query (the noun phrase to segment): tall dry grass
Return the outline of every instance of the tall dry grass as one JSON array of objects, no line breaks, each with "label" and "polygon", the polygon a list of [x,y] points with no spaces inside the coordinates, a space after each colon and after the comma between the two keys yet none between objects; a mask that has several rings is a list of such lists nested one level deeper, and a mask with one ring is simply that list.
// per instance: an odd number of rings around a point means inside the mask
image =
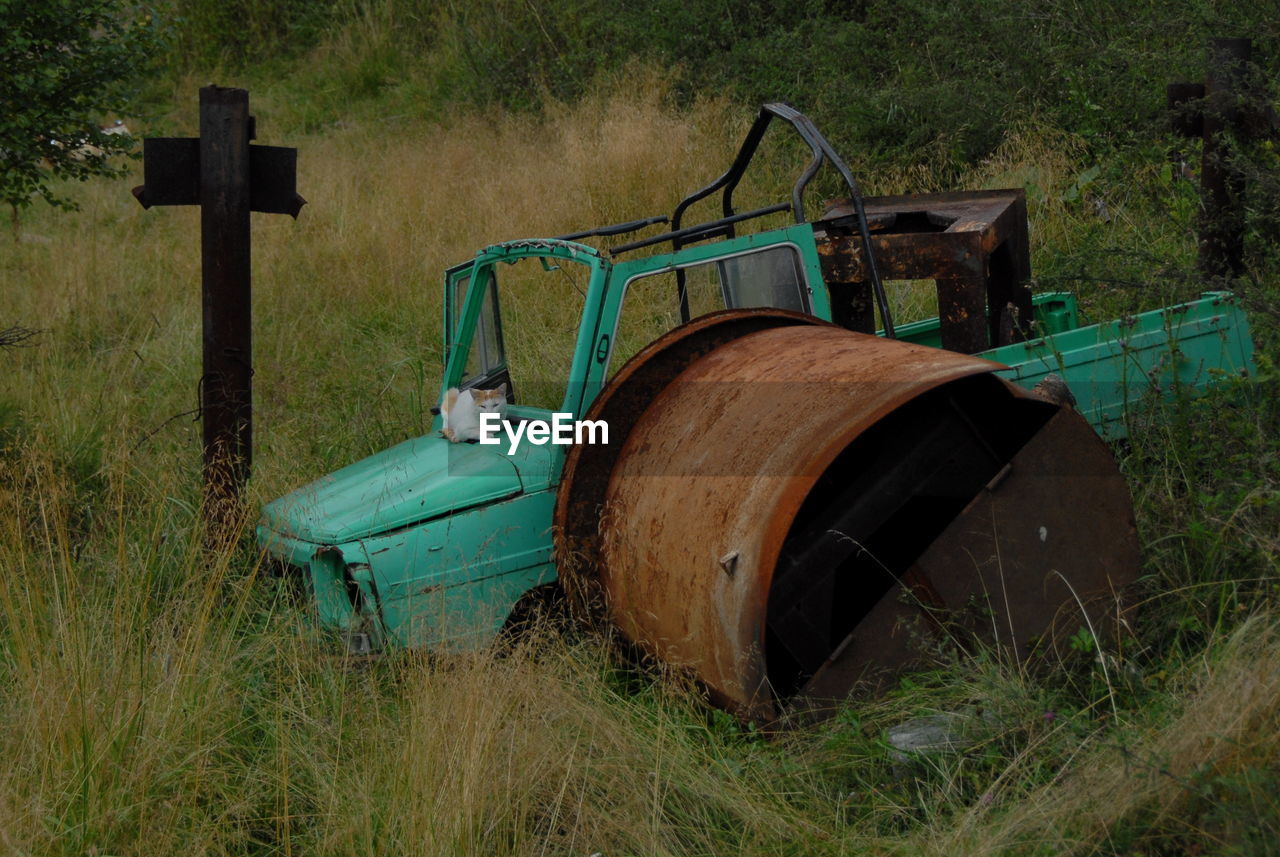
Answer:
[{"label": "tall dry grass", "polygon": [[[84,520],[85,487],[38,449],[23,449],[3,462],[0,502],[0,652],[0,750],[9,761],[0,775],[0,842],[14,854],[595,854],[1097,853],[1109,851],[1120,830],[1173,829],[1194,842],[1223,834],[1186,814],[1218,781],[1274,762],[1280,701],[1280,623],[1260,616],[1212,646],[1121,722],[1100,730],[1088,711],[1044,721],[1045,689],[1055,684],[993,661],[953,667],[945,683],[879,701],[820,729],[761,740],[707,714],[681,677],[648,676],[620,669],[598,642],[534,638],[512,649],[439,659],[411,652],[370,664],[351,661],[313,635],[247,550],[210,553],[171,498],[172,484],[136,484],[125,454],[101,468],[101,516]],[[903,765],[882,743],[882,730],[909,715],[968,701],[988,710],[974,749]]]},{"label": "tall dry grass", "polygon": [[[917,839],[922,854],[1015,853],[1091,854],[1109,851],[1127,839],[1140,840],[1147,831],[1159,831],[1159,837],[1174,846],[1178,841],[1215,840],[1224,853],[1240,853],[1241,841],[1222,837],[1227,831],[1202,822],[1202,813],[1187,812],[1211,794],[1215,784],[1258,769],[1274,771],[1280,755],[1280,737],[1274,727],[1280,720],[1280,672],[1274,668],[1280,643],[1280,628],[1272,617],[1247,621],[1170,681],[1161,715],[1155,722],[1138,720],[1102,740],[1083,742],[1068,764],[1038,786],[1006,795],[998,782],[989,801],[980,801],[960,814],[948,829],[929,831]],[[1259,788],[1242,802],[1256,801],[1255,818],[1262,825],[1275,825],[1276,800]],[[1034,764],[1031,751],[1011,765]],[[1229,811],[1227,825],[1240,821]],[[1249,809],[1237,806],[1236,812],[1247,815]]]},{"label": "tall dry grass", "polygon": [[[546,660],[489,657],[441,666],[412,659],[365,673],[333,661],[274,599],[251,550],[208,552],[196,526],[198,427],[191,420],[199,371],[198,218],[194,209],[139,210],[123,183],[84,186],[80,214],[62,217],[36,209],[26,221],[23,240],[0,256],[6,320],[42,329],[32,346],[0,353],[4,454],[0,476],[5,749],[15,761],[0,778],[5,849],[29,853],[288,852],[296,847],[333,853],[544,852],[554,844],[589,848],[639,835],[648,849],[678,853],[697,829],[670,831],[651,819],[637,835],[634,817],[661,811],[673,786],[649,742],[698,750],[685,721],[665,722],[653,708],[621,702],[598,652],[577,652]],[[424,427],[434,396],[440,356],[440,271],[491,241],[560,232],[669,210],[691,184],[711,179],[731,154],[744,121],[725,102],[705,101],[686,111],[669,107],[660,77],[639,71],[626,88],[573,105],[551,105],[545,118],[469,115],[448,124],[359,125],[304,139],[270,140],[300,146],[299,187],[311,202],[299,220],[254,217],[257,468],[252,493],[264,499]],[[680,792],[713,793],[719,775],[697,770]],[[749,803],[764,818],[790,817],[767,791]],[[269,98],[254,103],[267,137],[273,111]],[[760,825],[739,807],[718,807],[754,829]],[[635,791],[618,815],[622,784]]]},{"label": "tall dry grass", "polygon": [[362,668],[319,643],[267,589],[251,551],[210,553],[161,488],[129,485],[127,460],[104,466],[103,520],[76,520],[84,489],[37,450],[19,450],[20,459],[4,461],[0,514],[0,615],[3,645],[0,748],[9,760],[0,776],[0,832],[7,854],[139,853],[528,854],[603,848],[675,854],[716,848],[726,831],[697,824],[702,814],[737,818],[755,836],[800,835],[813,827],[758,778],[726,779],[698,735],[689,701],[676,695],[644,701],[622,694],[605,657],[593,647],[483,654],[439,662],[413,655]]}]

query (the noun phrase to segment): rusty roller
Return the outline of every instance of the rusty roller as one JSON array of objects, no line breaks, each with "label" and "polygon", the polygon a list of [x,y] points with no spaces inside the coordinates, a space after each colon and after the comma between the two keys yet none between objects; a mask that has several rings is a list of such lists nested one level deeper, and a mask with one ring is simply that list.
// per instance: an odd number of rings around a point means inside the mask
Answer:
[{"label": "rusty roller", "polygon": [[556,509],[558,559],[566,589],[576,603],[602,611],[626,639],[666,662],[692,669],[717,703],[757,723],[775,721],[787,708],[821,709],[861,686],[875,687],[916,659],[922,641],[991,639],[1021,656],[1052,645],[1056,635],[1080,627],[1082,606],[1096,627],[1116,605],[1115,592],[1137,576],[1139,557],[1130,497],[1109,451],[1081,416],[992,375],[998,363],[853,332],[800,315],[766,309],[709,314],[669,333],[629,360],[597,399],[586,418],[608,420],[615,441],[607,446],[576,446],[569,455]]}]

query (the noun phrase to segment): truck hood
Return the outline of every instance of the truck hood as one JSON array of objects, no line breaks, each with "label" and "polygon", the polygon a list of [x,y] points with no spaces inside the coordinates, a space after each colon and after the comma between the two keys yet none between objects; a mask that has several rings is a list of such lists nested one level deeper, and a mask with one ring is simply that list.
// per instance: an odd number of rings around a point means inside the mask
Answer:
[{"label": "truck hood", "polygon": [[276,533],[317,544],[335,544],[354,540],[520,493],[522,486],[517,469],[499,447],[464,443],[456,444],[434,435],[412,439],[323,477],[264,506],[261,525]]}]

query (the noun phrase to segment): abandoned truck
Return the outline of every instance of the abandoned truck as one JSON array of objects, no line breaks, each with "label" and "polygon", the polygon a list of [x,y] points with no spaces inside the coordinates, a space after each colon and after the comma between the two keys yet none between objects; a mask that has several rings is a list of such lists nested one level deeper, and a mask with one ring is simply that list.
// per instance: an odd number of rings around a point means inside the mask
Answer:
[{"label": "abandoned truck", "polygon": [[[1216,375],[1252,371],[1246,319],[1228,293],[1100,325],[1081,326],[1071,294],[1030,295],[1024,196],[1018,190],[862,199],[849,170],[805,116],[778,104],[764,106],[728,172],[681,202],[672,214],[561,237],[498,243],[444,274],[442,391],[504,389],[506,429],[562,416],[606,423],[609,443],[452,443],[435,430],[316,480],[265,506],[257,533],[262,546],[305,584],[317,621],[358,651],[425,646],[448,650],[485,645],[523,608],[556,586],[645,651],[693,671],[717,702],[746,717],[771,719],[793,701],[837,699],[912,662],[920,634],[990,637],[1021,655],[1116,608],[1115,592],[1137,575],[1139,557],[1129,493],[1100,434],[1123,434],[1125,406],[1154,389],[1203,385]],[[771,121],[796,130],[812,155],[786,201],[738,213],[731,198]],[[935,280],[938,317],[895,327],[884,280]],[[850,197],[807,219],[805,189],[823,166],[837,171]],[[683,225],[689,206],[718,193],[722,212],[714,221]],[[1070,390],[1046,397],[1038,386],[1052,373]],[[580,242],[622,235],[631,239],[601,251]],[[739,235],[745,228],[787,216],[790,224]],[[638,239],[633,234],[660,223],[667,231]]]}]

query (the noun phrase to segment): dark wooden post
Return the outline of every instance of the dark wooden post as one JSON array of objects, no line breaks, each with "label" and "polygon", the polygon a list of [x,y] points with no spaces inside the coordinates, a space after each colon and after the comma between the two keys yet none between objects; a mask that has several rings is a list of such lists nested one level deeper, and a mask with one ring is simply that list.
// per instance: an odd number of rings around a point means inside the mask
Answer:
[{"label": "dark wooden post", "polygon": [[1203,220],[1199,243],[1199,267],[1209,277],[1239,277],[1243,271],[1245,179],[1231,163],[1232,149],[1229,134],[1240,128],[1239,100],[1242,94],[1246,66],[1251,56],[1251,39],[1213,39],[1206,81],[1203,134],[1204,144],[1201,181],[1204,198]]},{"label": "dark wooden post", "polygon": [[1177,83],[1168,85],[1167,96],[1175,130],[1186,136],[1201,136],[1203,140],[1201,175],[1202,210],[1199,231],[1199,268],[1204,276],[1236,278],[1243,273],[1245,179],[1232,163],[1231,135],[1245,135],[1258,122],[1241,108],[1241,101],[1247,94],[1246,74],[1252,51],[1252,40],[1247,38],[1217,38],[1212,40],[1205,84]]},{"label": "dark wooden post", "polygon": [[144,141],[144,184],[132,190],[145,209],[155,205],[201,205],[203,356],[200,402],[203,425],[204,515],[211,524],[235,521],[239,508],[239,498],[250,473],[252,461],[252,392],[250,211],[288,213],[295,218],[305,201],[296,192],[296,149],[250,145],[255,133],[246,90],[208,85],[200,90],[200,138],[149,138]]},{"label": "dark wooden post", "polygon": [[249,143],[251,130],[246,90],[210,86],[200,90],[200,134],[199,138],[202,257],[203,351],[204,376],[200,394],[203,423],[205,506],[218,518],[220,507],[233,507],[252,466],[252,395]]}]

